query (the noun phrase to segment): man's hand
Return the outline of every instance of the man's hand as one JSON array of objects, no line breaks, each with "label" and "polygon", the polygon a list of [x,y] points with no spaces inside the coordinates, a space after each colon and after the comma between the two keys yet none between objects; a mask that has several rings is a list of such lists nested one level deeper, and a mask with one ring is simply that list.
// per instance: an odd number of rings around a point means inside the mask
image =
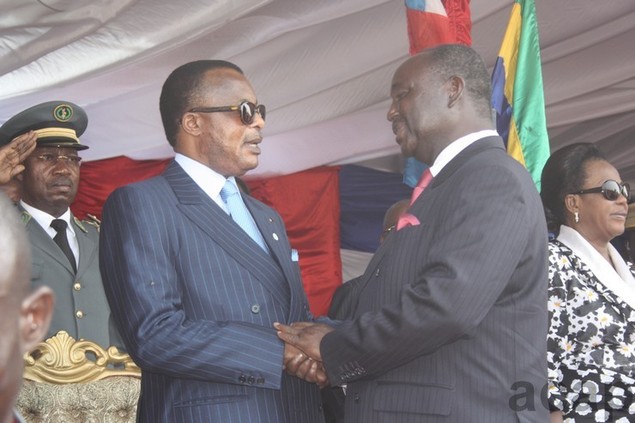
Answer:
[{"label": "man's hand", "polygon": [[322,388],[328,385],[328,379],[324,370],[320,363],[308,357],[301,351],[292,345],[285,343],[284,356],[284,368],[288,373],[311,383],[315,383]]},{"label": "man's hand", "polygon": [[274,326],[278,331],[278,336],[286,343],[293,345],[314,360],[321,362],[320,345],[322,338],[328,333],[334,330],[332,327],[324,324],[304,322],[298,322],[294,323],[290,326],[281,324],[276,322]]},{"label": "man's hand", "polygon": [[34,131],[30,131],[15,138],[7,145],[0,147],[0,184],[4,184],[8,182],[16,175],[23,171],[24,167],[21,163],[29,156],[36,146],[37,135]]}]

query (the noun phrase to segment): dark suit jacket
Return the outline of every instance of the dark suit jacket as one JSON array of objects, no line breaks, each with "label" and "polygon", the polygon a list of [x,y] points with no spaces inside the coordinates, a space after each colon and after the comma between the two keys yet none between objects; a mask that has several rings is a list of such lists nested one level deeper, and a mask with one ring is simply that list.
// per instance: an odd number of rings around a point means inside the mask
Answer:
[{"label": "dark suit jacket", "polygon": [[[361,277],[357,277],[339,286],[335,291],[332,298],[328,313],[329,318],[335,320],[344,320],[352,318],[353,305],[356,304],[355,290],[361,281]],[[321,390],[321,393],[326,423],[344,423],[345,394],[343,390],[340,386],[329,386]]]},{"label": "dark suit jacket", "polygon": [[326,335],[321,344],[321,353],[330,381],[335,384],[347,383],[346,421],[358,423],[421,422],[548,422],[548,414],[539,397],[547,379],[546,350],[547,312],[547,232],[541,201],[528,172],[506,153],[499,137],[476,141],[447,164],[408,211],[419,219],[420,225],[406,227],[389,236],[375,254],[362,278],[352,322],[345,322],[335,331]]},{"label": "dark suit jacket", "polygon": [[343,320],[350,319],[352,316],[353,309],[357,302],[357,298],[355,297],[356,291],[363,279],[359,276],[346,282],[339,286],[335,291],[332,298],[328,313],[328,318],[336,320]]},{"label": "dark suit jacket", "polygon": [[274,210],[247,196],[244,200],[271,251],[269,256],[212,200],[201,190],[176,162],[172,162],[161,176],[116,190],[107,201],[103,214],[101,245],[102,268],[108,297],[130,354],[143,371],[138,416],[139,422],[281,422],[298,423],[323,421],[319,393],[316,386],[287,375],[282,371],[283,345],[272,326],[275,321],[288,323],[311,318],[297,263],[291,261],[291,251],[282,220]]}]

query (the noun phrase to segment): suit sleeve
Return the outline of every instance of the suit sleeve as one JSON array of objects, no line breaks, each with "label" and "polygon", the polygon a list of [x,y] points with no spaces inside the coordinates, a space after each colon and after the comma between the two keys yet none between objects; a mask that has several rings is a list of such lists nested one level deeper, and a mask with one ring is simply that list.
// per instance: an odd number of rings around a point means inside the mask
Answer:
[{"label": "suit sleeve", "polygon": [[528,215],[522,184],[513,172],[503,167],[488,166],[471,172],[469,178],[465,177],[429,200],[440,202],[434,216],[417,216],[422,225],[403,228],[421,237],[432,236],[431,246],[423,251],[416,242],[399,244],[400,239],[394,239],[391,245],[398,244],[392,254],[402,266],[416,266],[412,283],[393,282],[402,286],[397,301],[384,305],[377,311],[363,314],[353,321],[345,322],[335,331],[326,335],[321,344],[321,354],[331,383],[340,384],[363,378],[372,378],[469,335],[476,328],[506,288],[526,246],[529,235]]},{"label": "suit sleeve", "polygon": [[173,209],[162,203],[160,195],[150,195],[132,185],[115,191],[105,204],[101,231],[100,264],[110,305],[129,352],[137,364],[145,371],[165,374],[173,377],[223,383],[246,384],[262,388],[279,389],[281,384],[283,346],[273,328],[242,321],[211,321],[187,316],[182,308],[183,298],[187,294],[178,283],[179,241],[175,236]]}]

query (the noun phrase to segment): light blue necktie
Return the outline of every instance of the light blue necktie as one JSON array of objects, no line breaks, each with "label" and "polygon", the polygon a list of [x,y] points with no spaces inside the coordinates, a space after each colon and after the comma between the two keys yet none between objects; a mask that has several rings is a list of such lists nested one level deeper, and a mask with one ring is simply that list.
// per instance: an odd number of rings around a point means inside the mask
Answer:
[{"label": "light blue necktie", "polygon": [[236,185],[229,180],[227,180],[220,192],[221,197],[225,203],[232,219],[266,252],[268,251],[262,235],[258,229],[254,220],[244,203]]}]

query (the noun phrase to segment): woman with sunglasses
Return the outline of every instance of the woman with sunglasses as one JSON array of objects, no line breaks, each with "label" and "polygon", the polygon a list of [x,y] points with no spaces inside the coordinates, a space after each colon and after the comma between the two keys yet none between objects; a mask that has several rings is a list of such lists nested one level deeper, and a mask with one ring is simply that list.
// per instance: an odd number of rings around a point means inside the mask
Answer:
[{"label": "woman with sunglasses", "polygon": [[549,245],[549,329],[548,334],[549,402],[552,422],[627,422],[635,420],[635,280],[632,271],[609,241],[624,232],[630,192],[628,184],[622,183],[618,172],[593,144],[577,143],[554,152],[548,160],[542,172],[541,193],[549,230],[555,237]]}]

